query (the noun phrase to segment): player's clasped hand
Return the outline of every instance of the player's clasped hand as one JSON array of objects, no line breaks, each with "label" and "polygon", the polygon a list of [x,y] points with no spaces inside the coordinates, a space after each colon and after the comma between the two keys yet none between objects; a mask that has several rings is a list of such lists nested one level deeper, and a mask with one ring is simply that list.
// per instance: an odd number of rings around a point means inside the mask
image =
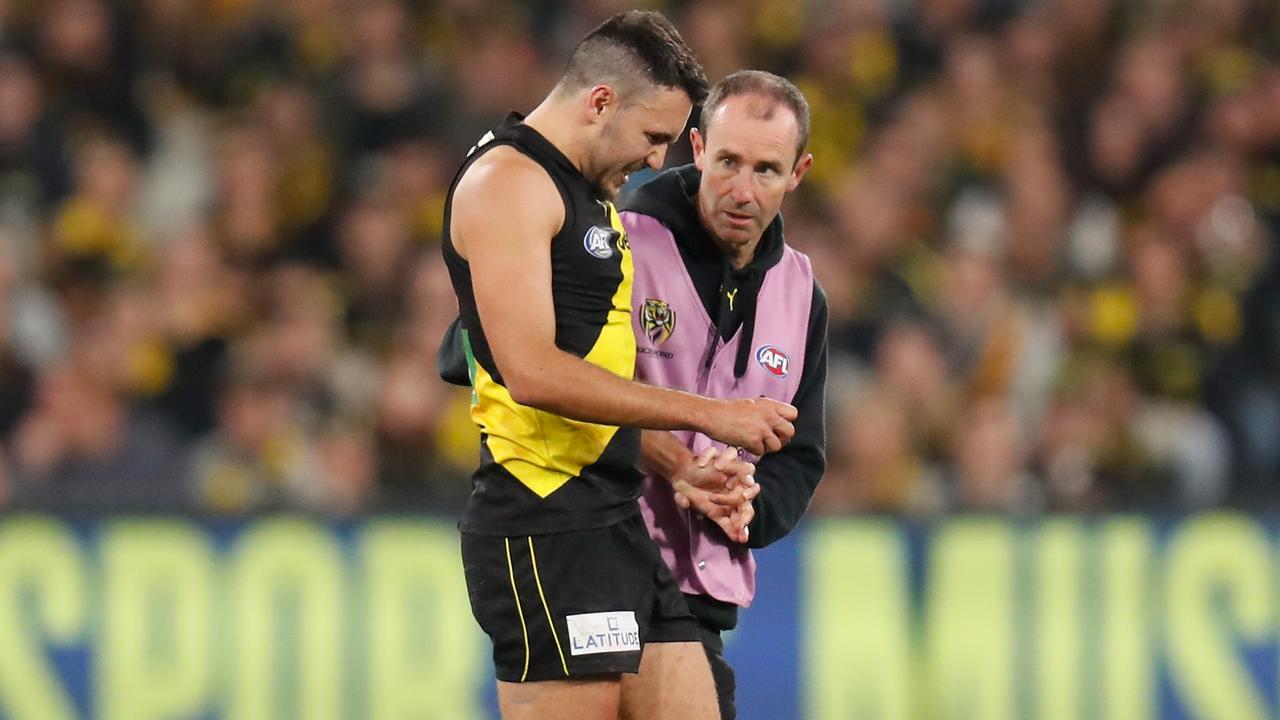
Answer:
[{"label": "player's clasped hand", "polygon": [[723,402],[721,413],[710,422],[706,434],[728,445],[741,447],[758,456],[779,450],[796,434],[793,422],[797,416],[797,409],[789,404],[762,397],[751,399],[741,399]]},{"label": "player's clasped hand", "polygon": [[736,448],[729,447],[719,451],[709,446],[671,479],[677,505],[684,509],[692,508],[717,524],[729,539],[746,543],[750,534],[747,527],[754,517],[754,509],[751,502],[761,491],[754,478],[755,465],[739,458]]}]

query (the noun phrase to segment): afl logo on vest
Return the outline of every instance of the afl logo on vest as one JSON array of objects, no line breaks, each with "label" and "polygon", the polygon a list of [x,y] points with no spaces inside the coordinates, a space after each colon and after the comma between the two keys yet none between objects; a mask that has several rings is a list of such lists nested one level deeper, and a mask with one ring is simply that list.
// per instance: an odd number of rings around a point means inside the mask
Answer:
[{"label": "afl logo on vest", "polygon": [[787,376],[789,371],[789,357],[784,351],[774,345],[766,345],[759,348],[756,354],[757,362],[767,371],[776,377],[783,378]]},{"label": "afl logo on vest", "polygon": [[609,259],[613,254],[613,249],[611,241],[616,234],[616,231],[598,226],[593,226],[586,233],[584,237],[584,248],[593,256],[600,259]]}]

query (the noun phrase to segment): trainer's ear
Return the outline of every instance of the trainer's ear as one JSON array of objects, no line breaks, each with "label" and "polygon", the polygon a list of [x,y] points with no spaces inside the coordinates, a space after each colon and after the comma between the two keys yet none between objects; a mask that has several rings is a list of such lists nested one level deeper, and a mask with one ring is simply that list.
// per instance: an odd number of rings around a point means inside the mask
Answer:
[{"label": "trainer's ear", "polygon": [[789,180],[787,191],[790,192],[795,190],[804,176],[812,165],[813,161],[813,154],[807,153],[798,160]]},{"label": "trainer's ear", "polygon": [[705,141],[698,128],[695,127],[690,129],[690,142],[695,166],[700,171],[704,171]]},{"label": "trainer's ear", "polygon": [[615,91],[610,85],[602,84],[591,88],[587,95],[586,108],[587,121],[592,124],[603,118],[609,110],[615,107],[617,103],[617,96]]}]

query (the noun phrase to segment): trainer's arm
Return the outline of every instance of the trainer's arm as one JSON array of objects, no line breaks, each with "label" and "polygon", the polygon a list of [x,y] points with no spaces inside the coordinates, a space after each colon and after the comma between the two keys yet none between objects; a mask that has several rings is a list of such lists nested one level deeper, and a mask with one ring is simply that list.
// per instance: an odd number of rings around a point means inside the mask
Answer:
[{"label": "trainer's arm", "polygon": [[793,529],[807,509],[825,469],[825,391],[827,372],[827,337],[828,311],[825,293],[815,281],[803,372],[793,403],[797,407],[796,434],[788,445],[780,451],[763,456],[756,463],[755,477],[761,491],[754,501],[755,516],[750,524],[749,547],[760,548],[782,538]]},{"label": "trainer's arm", "polygon": [[794,407],[769,401],[728,402],[642,384],[615,375],[555,346],[555,318],[552,297],[550,242],[564,222],[564,205],[551,179],[539,165],[512,149],[496,148],[474,164],[454,191],[450,232],[458,252],[469,261],[477,309],[493,358],[514,401],[581,421],[654,429],[694,429],[731,444],[776,452],[791,436]]}]

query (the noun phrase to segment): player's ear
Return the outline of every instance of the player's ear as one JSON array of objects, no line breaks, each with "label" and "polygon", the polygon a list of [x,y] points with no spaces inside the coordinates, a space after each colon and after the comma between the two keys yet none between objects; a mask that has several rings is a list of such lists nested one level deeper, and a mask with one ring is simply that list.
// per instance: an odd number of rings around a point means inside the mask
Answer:
[{"label": "player's ear", "polygon": [[603,118],[606,112],[616,105],[617,99],[615,90],[610,85],[602,84],[591,88],[586,97],[586,113],[588,122],[592,123]]}]

